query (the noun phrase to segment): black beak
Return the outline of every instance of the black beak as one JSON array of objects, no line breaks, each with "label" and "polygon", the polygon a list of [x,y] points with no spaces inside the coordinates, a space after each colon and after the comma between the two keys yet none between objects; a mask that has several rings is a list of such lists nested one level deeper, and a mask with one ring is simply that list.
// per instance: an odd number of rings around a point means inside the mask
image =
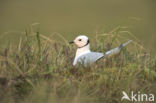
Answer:
[{"label": "black beak", "polygon": [[75,42],[72,41],[70,42],[69,43],[69,44],[73,44]]}]

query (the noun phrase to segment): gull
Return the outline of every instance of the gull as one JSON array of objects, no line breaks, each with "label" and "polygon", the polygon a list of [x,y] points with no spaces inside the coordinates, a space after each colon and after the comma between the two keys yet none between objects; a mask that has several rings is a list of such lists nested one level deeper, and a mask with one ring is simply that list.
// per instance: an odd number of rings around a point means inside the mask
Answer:
[{"label": "gull", "polygon": [[73,43],[76,44],[77,48],[77,49],[75,57],[73,64],[73,66],[75,66],[79,64],[81,64],[85,66],[85,67],[94,63],[100,59],[103,58],[107,58],[112,56],[113,55],[118,54],[121,50],[121,49],[127,45],[131,42],[133,41],[131,40],[130,40],[127,42],[111,50],[106,52],[107,53],[93,52],[90,50],[90,42],[88,37],[84,35],[81,35],[77,37],[72,41],[68,43],[73,44]]}]

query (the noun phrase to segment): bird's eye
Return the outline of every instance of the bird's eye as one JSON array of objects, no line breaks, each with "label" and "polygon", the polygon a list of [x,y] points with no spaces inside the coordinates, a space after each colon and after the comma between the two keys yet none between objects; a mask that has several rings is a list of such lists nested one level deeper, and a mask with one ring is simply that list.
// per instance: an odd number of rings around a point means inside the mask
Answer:
[{"label": "bird's eye", "polygon": [[82,39],[79,39],[79,41],[82,41]]}]

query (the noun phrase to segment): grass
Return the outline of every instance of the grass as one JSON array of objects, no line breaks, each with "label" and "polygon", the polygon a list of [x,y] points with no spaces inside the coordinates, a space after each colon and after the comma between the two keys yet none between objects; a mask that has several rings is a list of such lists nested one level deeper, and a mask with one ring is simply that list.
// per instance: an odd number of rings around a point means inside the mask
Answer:
[{"label": "grass", "polygon": [[66,40],[60,34],[56,33],[61,39],[62,37],[63,42],[55,41],[51,38],[46,37],[38,32],[37,33],[27,32],[25,38],[20,38],[18,45],[11,45],[0,51],[0,102],[3,103],[88,103],[130,103],[127,101],[121,101],[122,91],[126,91],[128,94],[132,91],[138,93],[139,90],[142,93],[151,93],[156,95],[156,60],[148,54],[144,48],[139,44],[134,41],[138,41],[132,34],[124,29],[126,28],[118,27],[108,33],[104,34],[96,34],[94,41],[96,43],[90,42],[92,43],[91,47],[93,51],[105,52],[110,49],[119,45],[120,43],[129,40],[126,38],[133,38],[134,42],[123,49],[119,56],[113,57],[106,61],[102,60],[87,68],[83,67],[75,68],[72,65],[76,48],[68,45]]}]

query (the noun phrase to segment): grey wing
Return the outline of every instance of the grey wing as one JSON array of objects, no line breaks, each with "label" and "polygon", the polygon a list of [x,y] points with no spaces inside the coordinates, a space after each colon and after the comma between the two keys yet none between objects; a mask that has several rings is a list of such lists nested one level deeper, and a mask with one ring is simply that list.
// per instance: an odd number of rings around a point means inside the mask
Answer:
[{"label": "grey wing", "polygon": [[121,50],[121,49],[133,41],[131,40],[129,40],[129,41],[123,44],[122,44],[119,46],[118,47],[106,52],[105,54],[107,54],[104,56],[109,57],[113,55],[118,54]]},{"label": "grey wing", "polygon": [[78,58],[78,62],[85,65],[85,66],[89,64],[91,64],[95,62],[104,56],[104,54],[102,53],[94,52],[90,52],[92,53],[88,53],[83,55]]},{"label": "grey wing", "polygon": [[121,48],[119,47],[113,49],[109,51],[108,51],[105,53],[107,58],[108,57],[109,57],[115,54],[118,54],[120,52]]}]

